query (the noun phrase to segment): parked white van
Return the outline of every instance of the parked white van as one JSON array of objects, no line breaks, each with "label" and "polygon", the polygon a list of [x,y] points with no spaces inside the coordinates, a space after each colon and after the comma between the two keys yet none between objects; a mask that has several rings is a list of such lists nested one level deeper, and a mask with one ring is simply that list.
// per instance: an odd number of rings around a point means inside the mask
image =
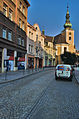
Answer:
[{"label": "parked white van", "polygon": [[56,66],[55,74],[55,78],[56,80],[59,79],[65,79],[63,78],[67,79],[72,80],[73,72],[71,65],[61,64],[60,64]]}]

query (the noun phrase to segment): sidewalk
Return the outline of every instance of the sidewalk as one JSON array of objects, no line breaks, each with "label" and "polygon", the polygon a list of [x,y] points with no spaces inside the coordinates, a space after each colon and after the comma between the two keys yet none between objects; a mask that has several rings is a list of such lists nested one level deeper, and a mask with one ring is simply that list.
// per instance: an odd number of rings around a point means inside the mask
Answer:
[{"label": "sidewalk", "polygon": [[79,67],[75,69],[75,77],[78,83],[79,83]]},{"label": "sidewalk", "polygon": [[21,79],[22,78],[23,78],[36,73],[47,70],[51,70],[55,68],[53,67],[51,68],[43,68],[45,69],[41,68],[36,70],[35,69],[21,70],[13,72],[10,72],[0,73],[0,84],[2,84],[10,82]]}]

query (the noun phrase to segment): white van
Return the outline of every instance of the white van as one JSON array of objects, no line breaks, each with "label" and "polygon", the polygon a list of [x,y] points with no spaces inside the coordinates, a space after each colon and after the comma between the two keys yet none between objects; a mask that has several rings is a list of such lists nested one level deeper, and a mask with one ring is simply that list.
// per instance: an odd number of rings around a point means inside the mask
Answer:
[{"label": "white van", "polygon": [[66,78],[67,79],[72,80],[73,73],[71,65],[61,64],[60,64],[56,66],[55,75],[55,79],[57,80],[58,79],[62,79]]}]

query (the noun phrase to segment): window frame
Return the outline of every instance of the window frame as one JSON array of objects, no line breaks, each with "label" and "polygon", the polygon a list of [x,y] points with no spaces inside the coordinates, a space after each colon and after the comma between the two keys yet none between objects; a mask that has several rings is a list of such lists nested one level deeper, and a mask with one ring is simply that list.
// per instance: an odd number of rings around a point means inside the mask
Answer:
[{"label": "window frame", "polygon": [[[3,4],[3,13],[7,18],[7,7],[8,7],[4,2]],[[6,13],[6,14],[5,15],[5,13]]]},{"label": "window frame", "polygon": [[13,12],[9,7],[9,18],[12,22]]},{"label": "window frame", "polygon": [[[12,41],[12,31],[8,31],[8,40],[11,41]],[[10,38],[10,39],[9,40],[9,38]]]},{"label": "window frame", "polygon": [[7,37],[7,32],[6,28],[3,28],[2,31],[2,38],[6,39]]}]

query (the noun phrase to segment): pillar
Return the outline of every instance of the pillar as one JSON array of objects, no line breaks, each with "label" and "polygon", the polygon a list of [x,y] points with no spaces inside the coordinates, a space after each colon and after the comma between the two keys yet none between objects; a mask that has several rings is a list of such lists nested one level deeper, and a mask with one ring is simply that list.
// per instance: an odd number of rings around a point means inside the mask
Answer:
[{"label": "pillar", "polygon": [[2,52],[2,72],[4,72],[5,71],[4,66],[4,55],[5,49],[3,49]]},{"label": "pillar", "polygon": [[25,70],[26,70],[28,65],[27,62],[27,54],[25,54]]},{"label": "pillar", "polygon": [[16,64],[17,64],[17,51],[14,51],[14,71],[18,70],[18,68]]}]

